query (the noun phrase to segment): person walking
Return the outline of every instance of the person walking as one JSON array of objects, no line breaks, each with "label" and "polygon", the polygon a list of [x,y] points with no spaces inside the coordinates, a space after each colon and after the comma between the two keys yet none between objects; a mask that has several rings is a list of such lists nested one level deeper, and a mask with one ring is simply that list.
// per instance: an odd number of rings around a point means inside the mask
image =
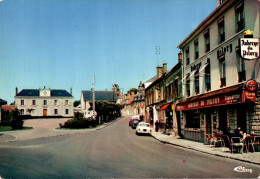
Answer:
[{"label": "person walking", "polygon": [[158,119],[155,123],[155,127],[157,127],[155,129],[157,133],[159,129],[159,122]]}]

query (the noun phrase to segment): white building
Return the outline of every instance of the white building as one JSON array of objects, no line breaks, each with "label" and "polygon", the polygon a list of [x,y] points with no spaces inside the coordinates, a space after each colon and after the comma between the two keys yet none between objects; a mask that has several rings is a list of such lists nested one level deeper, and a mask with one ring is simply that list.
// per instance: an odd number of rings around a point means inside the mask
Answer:
[{"label": "white building", "polygon": [[29,115],[33,117],[45,117],[49,116],[56,117],[70,117],[74,116],[73,98],[72,94],[66,91],[67,90],[45,89],[24,89],[18,93],[18,91],[16,87],[15,105],[21,112],[22,115]]},{"label": "white building", "polygon": [[183,95],[185,100],[177,106],[177,110],[181,112],[182,133],[184,134],[185,138],[189,138],[194,140],[203,141],[205,134],[225,131],[227,128],[231,128],[231,132],[238,127],[241,127],[244,132],[255,134],[260,134],[260,116],[256,106],[259,105],[259,97],[256,90],[252,92],[245,89],[246,82],[251,79],[259,83],[260,79],[259,69],[260,63],[259,57],[253,60],[247,60],[241,57],[239,39],[244,38],[245,31],[249,29],[253,31],[253,35],[259,43],[260,31],[259,32],[260,12],[260,2],[257,0],[218,0],[218,7],[186,38],[177,46],[182,50],[183,56],[183,77],[182,81]]}]

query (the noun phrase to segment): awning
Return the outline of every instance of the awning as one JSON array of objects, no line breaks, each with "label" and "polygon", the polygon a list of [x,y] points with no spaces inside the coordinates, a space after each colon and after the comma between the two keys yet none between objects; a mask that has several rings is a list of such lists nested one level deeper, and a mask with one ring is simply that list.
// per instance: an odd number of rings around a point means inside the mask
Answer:
[{"label": "awning", "polygon": [[[244,84],[241,84],[233,86],[229,87],[215,91],[200,95],[189,98],[182,102],[178,103],[176,109],[177,111],[192,110],[196,109],[205,108],[224,105],[241,103],[246,101],[245,96],[251,101],[255,101],[255,97],[254,92],[251,93],[242,89]],[[249,93],[251,94],[246,94]]]},{"label": "awning", "polygon": [[164,105],[160,107],[160,112],[162,110],[166,110],[170,105],[172,103],[166,103],[168,104],[164,104]]}]

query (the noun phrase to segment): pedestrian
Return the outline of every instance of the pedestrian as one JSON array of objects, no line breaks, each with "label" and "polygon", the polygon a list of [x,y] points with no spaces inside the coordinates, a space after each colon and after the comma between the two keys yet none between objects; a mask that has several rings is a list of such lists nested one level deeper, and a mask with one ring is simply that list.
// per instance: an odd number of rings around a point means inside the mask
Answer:
[{"label": "pedestrian", "polygon": [[159,122],[158,119],[155,123],[155,127],[157,127],[155,129],[157,133],[159,129]]}]

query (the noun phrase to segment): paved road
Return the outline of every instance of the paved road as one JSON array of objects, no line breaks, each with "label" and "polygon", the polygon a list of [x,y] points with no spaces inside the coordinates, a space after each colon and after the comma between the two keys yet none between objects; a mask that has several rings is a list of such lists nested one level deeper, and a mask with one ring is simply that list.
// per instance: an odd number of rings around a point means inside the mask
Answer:
[{"label": "paved road", "polygon": [[[239,178],[243,177],[248,178],[257,178],[260,173],[259,166],[255,165],[208,155],[169,145],[162,144],[153,138],[148,136],[136,136],[135,131],[128,127],[128,118],[123,118],[105,129],[63,136],[5,143],[0,144],[0,176],[4,178],[63,178],[110,177],[152,178],[165,177],[176,177],[180,178],[197,177],[212,177]],[[238,166],[245,167],[244,169],[252,170],[252,172],[239,173],[233,170]]]}]

